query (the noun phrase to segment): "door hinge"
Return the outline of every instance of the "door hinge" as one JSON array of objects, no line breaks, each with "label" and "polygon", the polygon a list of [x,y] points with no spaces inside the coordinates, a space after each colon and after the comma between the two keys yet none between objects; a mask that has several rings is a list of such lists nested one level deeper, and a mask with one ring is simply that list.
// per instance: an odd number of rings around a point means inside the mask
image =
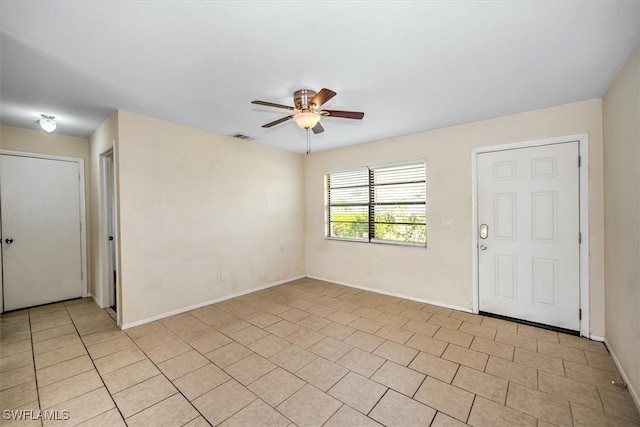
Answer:
[{"label": "door hinge", "polygon": [[82,175],[78,174],[78,179],[79,183],[81,180],[81,176]]},{"label": "door hinge", "polygon": [[579,238],[578,239],[580,245],[582,242],[582,234],[583,233],[579,232],[579,236],[578,236]]},{"label": "door hinge", "polygon": [[83,273],[81,270],[81,279],[83,279]]},{"label": "door hinge", "polygon": [[582,320],[582,311],[583,310],[579,309],[579,320]]},{"label": "door hinge", "polygon": [[578,156],[578,167],[581,167],[581,162],[582,164],[581,160],[581,156]]}]

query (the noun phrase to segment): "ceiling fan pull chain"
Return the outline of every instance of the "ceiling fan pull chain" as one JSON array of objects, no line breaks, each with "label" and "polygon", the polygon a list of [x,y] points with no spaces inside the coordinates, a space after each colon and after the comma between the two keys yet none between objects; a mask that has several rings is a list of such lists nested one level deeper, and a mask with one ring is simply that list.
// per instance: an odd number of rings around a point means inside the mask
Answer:
[{"label": "ceiling fan pull chain", "polygon": [[306,153],[307,155],[310,154],[311,150],[310,145],[310,129],[308,128],[306,128],[306,133],[307,145],[307,149]]}]

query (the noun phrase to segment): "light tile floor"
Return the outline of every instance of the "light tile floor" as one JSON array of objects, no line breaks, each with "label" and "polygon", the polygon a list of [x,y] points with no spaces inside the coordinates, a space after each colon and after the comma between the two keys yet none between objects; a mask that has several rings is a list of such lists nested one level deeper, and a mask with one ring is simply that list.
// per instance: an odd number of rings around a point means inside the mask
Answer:
[{"label": "light tile floor", "polygon": [[486,425],[525,426],[576,425],[618,426],[639,425],[638,413],[627,391],[610,383],[622,381],[604,344],[550,331],[313,280],[303,279],[123,331],[117,329],[111,316],[89,299],[69,301],[1,315],[0,385],[1,410],[46,410],[62,419],[68,413],[69,420],[6,420],[4,411],[0,425],[177,426],[223,425],[228,426],[313,426],[425,426]]}]

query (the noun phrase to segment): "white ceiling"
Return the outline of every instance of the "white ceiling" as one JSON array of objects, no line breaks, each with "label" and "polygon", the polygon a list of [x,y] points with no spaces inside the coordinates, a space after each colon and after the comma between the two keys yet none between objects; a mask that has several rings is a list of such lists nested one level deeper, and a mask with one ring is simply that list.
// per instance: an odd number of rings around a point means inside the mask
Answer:
[{"label": "white ceiling", "polygon": [[228,135],[242,132],[263,144],[304,153],[306,134],[291,121],[265,130],[260,125],[287,115],[289,111],[250,104],[256,99],[291,105],[294,90],[330,88],[339,94],[323,106],[328,109],[365,111],[363,121],[323,117],[324,134],[311,135],[314,151],[361,143],[602,96],[640,36],[640,0],[534,1],[203,1],[0,1],[1,62],[0,119],[3,124],[34,129],[41,112],[58,116],[59,133],[87,137],[117,108]]}]

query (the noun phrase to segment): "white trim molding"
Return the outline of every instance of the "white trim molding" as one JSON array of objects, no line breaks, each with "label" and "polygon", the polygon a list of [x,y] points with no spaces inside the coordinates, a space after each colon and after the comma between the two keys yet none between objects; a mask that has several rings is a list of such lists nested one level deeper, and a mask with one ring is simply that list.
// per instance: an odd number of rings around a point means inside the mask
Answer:
[{"label": "white trim molding", "polygon": [[580,307],[581,311],[580,336],[590,337],[590,285],[589,276],[590,272],[589,259],[589,134],[577,134],[559,137],[474,148],[471,153],[472,201],[472,225],[471,229],[472,235],[472,292],[473,298],[472,313],[479,313],[479,295],[478,236],[477,204],[478,200],[477,187],[477,167],[478,155],[483,153],[573,142],[579,142],[579,154],[581,161],[579,172],[579,198],[581,243],[579,248],[580,270]]},{"label": "white trim molding", "polygon": [[629,379],[612,348],[605,339],[604,343],[608,350],[616,366],[619,373],[623,380],[626,385],[626,389],[628,390],[631,397],[635,404],[638,411],[640,412],[640,397],[637,390],[635,390]]},{"label": "white trim molding", "polygon": [[389,296],[405,299],[422,303],[469,313],[472,313],[471,309],[424,299],[394,292],[387,291],[369,287],[328,279],[316,276],[307,275],[308,278],[349,287]]},{"label": "white trim molding", "polygon": [[121,327],[123,330],[138,326],[175,315],[190,311],[199,308],[238,297],[273,287],[304,278],[307,276],[302,275],[259,286],[239,292],[203,302],[193,305],[157,315],[152,317],[133,322],[122,324]]},{"label": "white trim molding", "polygon": [[[116,230],[110,231],[110,218],[115,222],[116,211],[115,210],[116,199],[115,188],[115,166],[114,149],[111,147],[98,155],[98,197],[97,222],[98,236],[94,236],[97,242],[97,249],[94,262],[99,270],[93,274],[97,281],[94,285],[98,305],[102,308],[106,308],[116,304],[115,301],[111,301],[112,297],[113,271],[118,271],[117,265],[112,265],[110,258],[110,242],[108,238],[112,232],[117,241]],[[117,255],[112,263],[117,264]],[[107,171],[107,167],[112,167],[111,172]],[[107,160],[109,156],[112,160]],[[114,206],[109,206],[112,202]]]}]

